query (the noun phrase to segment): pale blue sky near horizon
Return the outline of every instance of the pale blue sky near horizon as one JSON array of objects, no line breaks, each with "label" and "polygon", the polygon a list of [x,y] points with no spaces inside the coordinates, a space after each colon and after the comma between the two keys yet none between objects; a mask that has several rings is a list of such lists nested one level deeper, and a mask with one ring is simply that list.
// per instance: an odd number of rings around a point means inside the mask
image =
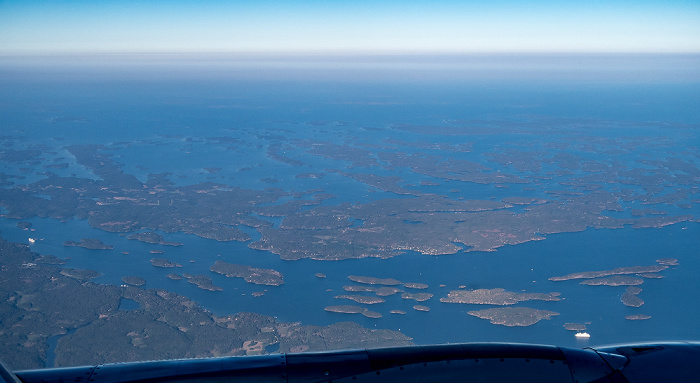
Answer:
[{"label": "pale blue sky near horizon", "polygon": [[149,1],[23,0],[0,0],[0,54],[141,52],[319,53],[505,53],[569,52],[592,53],[700,53],[700,2],[681,0],[642,0],[576,1],[534,0],[457,1],[451,0],[418,1],[366,0],[347,1],[329,0],[280,1],[276,0],[234,1],[153,0]]}]

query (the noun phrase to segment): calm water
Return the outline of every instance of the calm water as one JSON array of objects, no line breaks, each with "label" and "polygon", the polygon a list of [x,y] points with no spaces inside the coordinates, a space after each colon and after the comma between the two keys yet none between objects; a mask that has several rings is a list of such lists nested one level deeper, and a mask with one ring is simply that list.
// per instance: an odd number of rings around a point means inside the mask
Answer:
[{"label": "calm water", "polygon": [[[546,240],[501,248],[495,252],[477,252],[440,256],[407,254],[386,260],[372,259],[326,262],[305,260],[281,262],[276,255],[248,249],[245,244],[216,242],[187,235],[168,235],[169,239],[184,242],[184,246],[176,248],[144,244],[119,235],[91,228],[83,221],[60,222],[48,219],[31,219],[35,230],[31,235],[42,240],[31,246],[35,251],[68,259],[67,267],[96,269],[104,274],[95,281],[102,283],[121,284],[121,276],[136,275],[146,279],[146,288],[160,288],[175,291],[191,298],[219,316],[248,310],[274,316],[281,320],[323,325],[345,320],[357,321],[368,327],[400,329],[420,343],[471,341],[517,341],[575,345],[574,337],[561,326],[568,322],[591,322],[588,327],[595,344],[656,339],[685,339],[699,336],[695,324],[700,318],[700,307],[694,303],[700,298],[695,273],[700,266],[700,223],[677,224],[661,229],[588,230],[584,232],[549,235]],[[519,305],[558,312],[559,316],[526,328],[506,328],[469,316],[465,312],[490,307],[486,306],[439,303],[438,299],[460,286],[471,289],[500,287],[512,291],[543,292],[561,292],[563,300],[556,302],[529,301]],[[345,303],[332,297],[345,293],[341,287],[352,283],[346,277],[354,274],[375,276],[429,284],[427,291],[436,296],[423,304],[432,308],[428,313],[414,311],[411,306],[417,302],[402,299],[399,295],[386,297],[387,302],[370,308],[383,314],[383,319],[369,319],[359,316],[323,312],[324,306]],[[624,266],[651,265],[660,257],[676,257],[680,264],[662,272],[664,279],[649,279],[644,282],[640,296],[647,303],[639,309],[625,307],[619,300],[626,287],[584,286],[575,281],[553,282],[547,278],[580,271],[603,270]],[[278,287],[251,285],[238,278],[226,278],[207,270],[217,260],[276,269],[285,274],[285,284]],[[224,292],[202,291],[184,280],[172,281],[165,276],[171,272],[210,275],[215,284],[224,287]],[[93,250],[62,247],[63,240],[76,238],[76,233],[100,239],[116,247],[112,250]],[[17,229],[13,220],[2,219],[0,228],[6,239],[26,243],[28,232]],[[149,259],[162,256],[182,264],[184,268],[166,269],[152,267]],[[652,319],[645,321],[626,321],[623,316],[638,313],[652,314]],[[407,315],[390,315],[390,309],[405,310]],[[150,249],[164,249],[164,255],[149,254]],[[267,290],[263,297],[252,297],[252,292]],[[328,275],[321,280],[313,275],[319,272]]]},{"label": "calm water", "polygon": [[[97,70],[83,76],[66,68],[21,70],[9,65],[0,74],[0,115],[4,147],[19,149],[41,146],[40,163],[3,162],[2,172],[25,177],[11,180],[16,185],[42,179],[43,166],[57,159],[70,164],[66,169],[50,169],[59,175],[94,178],[90,171],[77,164],[63,147],[72,144],[107,144],[124,171],[145,181],[149,173],[171,172],[170,179],[178,186],[210,181],[257,190],[275,186],[291,192],[319,189],[337,196],[323,204],[360,203],[397,196],[330,172],[321,179],[299,179],[295,174],[338,169],[401,176],[406,188],[463,198],[494,199],[516,196],[551,198],[545,190],[573,188],[559,183],[563,178],[553,177],[530,191],[531,184],[513,184],[508,188],[444,180],[413,173],[409,169],[355,168],[345,161],[311,155],[295,145],[305,139],[388,151],[387,139],[417,143],[470,144],[469,153],[401,146],[406,153],[425,153],[478,162],[496,170],[518,173],[489,160],[489,153],[510,149],[556,151],[559,144],[578,146],[594,139],[620,139],[644,143],[635,150],[619,153],[587,153],[589,157],[640,167],[639,158],[664,159],[672,154],[698,166],[697,124],[700,120],[700,83],[691,69],[691,81],[629,79],[610,81],[603,77],[529,78],[463,76],[453,80],[425,80],[420,73],[407,79],[399,76],[349,78],[304,74],[298,78],[259,74],[250,78],[231,72],[185,75],[172,72]],[[146,288],[163,288],[188,296],[219,316],[248,310],[274,316],[280,320],[322,325],[353,319],[368,327],[400,330],[420,343],[476,341],[509,341],[580,345],[562,324],[590,322],[591,344],[647,340],[699,338],[700,290],[695,276],[700,267],[700,223],[687,222],[656,229],[587,230],[546,236],[546,240],[499,248],[496,252],[464,252],[436,257],[409,253],[386,260],[370,259],[329,262],[306,260],[282,262],[276,254],[248,249],[248,243],[222,243],[179,233],[165,234],[166,240],[185,243],[180,248],[146,244],[92,228],[86,222],[31,218],[35,232],[20,231],[14,220],[0,219],[3,238],[26,243],[29,237],[42,239],[32,246],[35,251],[68,259],[67,267],[96,269],[104,274],[95,281],[120,285],[122,276],[141,276],[147,280]],[[467,311],[490,307],[441,303],[437,300],[460,286],[532,292],[561,292],[562,302],[527,301],[519,306],[557,311],[560,315],[526,328],[507,328],[467,315]],[[380,319],[324,312],[325,306],[350,302],[336,299],[350,274],[397,278],[402,281],[427,283],[434,297],[424,304],[432,309],[428,313],[413,311],[413,301],[390,295],[386,303],[370,308],[385,315]],[[547,278],[574,272],[653,264],[661,257],[679,258],[680,264],[662,272],[663,279],[646,279],[640,296],[647,303],[639,309],[628,308],[619,301],[625,287],[583,286],[576,281],[552,282]],[[209,267],[217,260],[275,269],[285,274],[285,285],[277,287],[257,286],[209,272]],[[224,292],[208,292],[186,282],[165,278],[171,272],[209,275]],[[289,156],[306,164],[296,168],[269,158],[265,152],[270,144],[288,144]],[[62,246],[63,241],[97,237],[115,249],[98,251]],[[697,194],[686,197],[690,206],[652,205],[673,214],[700,215]],[[478,125],[487,129],[522,123],[524,135],[512,129],[494,134],[465,134],[465,126]],[[420,133],[399,129],[405,124],[450,128],[459,135]],[[181,269],[154,268],[149,261],[156,256],[183,264]],[[649,321],[627,321],[624,316],[639,313],[653,315]],[[236,139],[230,144],[215,141],[216,136]],[[407,315],[391,315],[390,309],[403,309]],[[421,181],[438,181],[440,185],[419,186]],[[222,167],[218,173],[205,172],[205,167]],[[585,176],[580,169],[562,177]],[[259,236],[253,229],[244,228],[256,240]],[[639,192],[643,185],[623,185]],[[149,250],[164,250],[164,255],[150,254]],[[253,298],[252,293],[265,290],[265,295]],[[682,185],[697,192],[697,186]]]}]

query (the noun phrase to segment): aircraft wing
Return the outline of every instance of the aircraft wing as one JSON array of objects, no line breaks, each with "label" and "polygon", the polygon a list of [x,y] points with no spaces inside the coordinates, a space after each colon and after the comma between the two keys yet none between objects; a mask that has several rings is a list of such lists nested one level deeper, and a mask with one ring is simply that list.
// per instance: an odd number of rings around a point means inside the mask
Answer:
[{"label": "aircraft wing", "polygon": [[700,342],[671,342],[663,343],[633,344],[579,349],[542,345],[502,343],[473,343],[283,354],[105,364],[90,366],[19,371],[13,373],[0,367],[0,382],[12,383],[93,382],[99,383],[140,382],[184,383],[195,382],[300,382],[407,382],[565,382],[580,383],[627,382],[631,383],[652,382],[681,382],[700,381]]}]

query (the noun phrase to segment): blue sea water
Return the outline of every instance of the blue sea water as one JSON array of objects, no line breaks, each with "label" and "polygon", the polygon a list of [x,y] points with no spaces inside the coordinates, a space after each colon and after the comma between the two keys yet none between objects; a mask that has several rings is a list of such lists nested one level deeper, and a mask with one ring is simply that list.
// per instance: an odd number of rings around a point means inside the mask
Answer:
[{"label": "blue sea water", "polygon": [[[399,329],[421,343],[480,341],[504,341],[535,342],[574,346],[578,344],[570,332],[564,330],[563,323],[587,323],[594,344],[666,339],[685,339],[698,337],[695,324],[700,318],[696,272],[700,266],[700,223],[679,224],[659,229],[589,229],[583,232],[549,235],[546,240],[504,247],[495,252],[476,252],[437,256],[409,253],[389,259],[370,259],[324,262],[308,260],[280,261],[276,255],[249,249],[242,243],[223,243],[202,239],[189,235],[168,235],[168,239],[183,242],[184,246],[175,248],[141,243],[116,234],[90,228],[85,221],[61,222],[49,219],[31,219],[35,231],[29,232],[17,229],[14,220],[2,219],[0,226],[3,237],[9,240],[26,243],[28,235],[42,239],[31,246],[34,251],[67,259],[66,267],[95,269],[103,273],[95,282],[121,285],[122,276],[142,276],[148,283],[143,287],[171,290],[189,297],[217,315],[228,315],[243,311],[261,313],[277,317],[281,321],[299,321],[309,324],[324,325],[351,319],[371,328]],[[556,302],[530,301],[520,305],[561,313],[551,319],[526,328],[496,326],[467,315],[467,311],[488,308],[475,305],[449,304],[436,301],[461,286],[471,289],[502,288],[511,291],[538,292],[561,292],[563,300]],[[370,308],[383,314],[380,319],[324,312],[323,307],[345,303],[333,297],[346,293],[341,286],[353,284],[347,279],[348,275],[367,275],[429,284],[429,289],[416,291],[433,293],[436,297],[423,303],[432,309],[428,313],[413,311],[412,306],[418,302],[403,299],[398,295],[386,297],[387,302]],[[590,286],[579,285],[577,281],[551,282],[548,278],[581,271],[608,270],[618,267],[655,264],[655,260],[664,257],[678,258],[680,264],[661,272],[664,278],[645,280],[640,296],[647,303],[641,308],[628,308],[619,301],[626,287]],[[209,272],[209,267],[217,260],[279,270],[285,277],[285,284],[278,287],[247,284],[240,278],[228,278]],[[171,272],[209,275],[215,284],[224,288],[222,292],[203,291],[183,280],[173,281],[165,276]],[[76,233],[101,240],[114,246],[114,250],[92,250],[61,246],[64,240],[76,239]],[[152,257],[164,257],[181,264],[184,268],[166,269],[153,267],[149,262]],[[638,313],[652,315],[652,319],[644,321],[625,321],[624,316]],[[255,291],[267,291],[261,298],[251,296]],[[163,249],[164,254],[149,254],[150,249]],[[406,315],[389,314],[394,309],[406,311]],[[323,273],[327,278],[317,278],[315,273]]]},{"label": "blue sea water", "polygon": [[[561,175],[554,163],[543,163],[541,173],[521,172],[490,160],[489,153],[512,150],[550,154],[575,150],[580,156],[622,166],[652,167],[638,161],[677,158],[699,166],[698,135],[700,84],[695,58],[690,70],[668,78],[646,77],[653,69],[631,78],[599,68],[604,75],[574,74],[549,77],[544,73],[519,77],[508,71],[440,77],[433,66],[411,74],[344,72],[331,68],[320,74],[248,69],[239,73],[227,67],[179,72],[168,67],[125,70],[108,67],[81,73],[70,67],[21,69],[5,62],[0,75],[0,109],[3,148],[42,148],[38,163],[2,162],[0,172],[24,178],[10,178],[11,187],[43,179],[46,163],[67,162],[68,168],[48,170],[63,176],[96,178],[64,149],[73,144],[105,144],[123,171],[145,181],[150,173],[166,173],[177,186],[209,181],[256,190],[276,187],[293,193],[319,189],[336,196],[323,204],[365,203],[383,198],[405,198],[326,171],[330,169],[402,177],[402,187],[457,198],[498,200],[515,195],[551,199],[550,190],[577,190],[560,182],[591,174],[578,168]],[[20,230],[13,219],[1,218],[0,229],[5,239],[26,243],[29,237],[40,239],[31,249],[68,260],[66,267],[95,269],[102,273],[97,283],[120,284],[123,276],[142,276],[148,283],[143,287],[166,289],[189,297],[219,316],[248,311],[274,316],[279,320],[324,325],[352,319],[369,328],[398,329],[420,343],[480,341],[510,341],[582,346],[562,324],[587,322],[592,344],[668,339],[698,339],[700,287],[695,276],[700,267],[700,223],[691,221],[654,229],[590,229],[580,232],[547,235],[544,240],[499,248],[496,252],[461,252],[437,257],[411,252],[392,258],[336,261],[283,261],[273,253],[249,249],[246,243],[213,241],[181,233],[162,233],[168,241],[185,243],[179,247],[146,244],[90,227],[86,221],[31,218],[34,231]],[[309,154],[299,142],[328,142],[378,152],[417,153],[477,162],[497,171],[546,177],[527,184],[494,185],[443,180],[402,168],[365,168],[346,161]],[[560,315],[528,327],[503,327],[466,314],[490,306],[439,303],[438,299],[461,286],[468,289],[499,288],[519,292],[561,292],[561,302],[528,301],[521,306],[554,311]],[[333,298],[349,283],[348,275],[364,275],[429,284],[431,312],[417,312],[412,307],[416,302],[390,295],[385,303],[369,308],[384,315],[379,319],[325,312],[326,306],[352,302]],[[619,301],[625,287],[583,286],[576,281],[552,282],[547,278],[576,272],[655,264],[656,258],[676,257],[680,264],[661,272],[664,278],[645,280],[640,296],[646,303],[640,308],[628,308]],[[217,260],[279,270],[285,277],[285,284],[278,287],[257,286],[210,272],[209,267]],[[661,187],[689,191],[683,206],[660,204],[650,205],[674,215],[688,214],[700,217],[696,185],[674,185],[669,181]],[[203,291],[185,280],[174,281],[165,277],[171,272],[209,275],[222,292]],[[93,250],[63,246],[63,241],[94,237],[114,246],[114,250]],[[305,163],[297,167],[269,158],[266,149],[274,144],[284,145],[288,156]],[[150,258],[167,258],[184,266],[180,269],[153,268]],[[425,144],[469,144],[469,151],[453,152],[420,145]],[[649,185],[604,184],[600,187],[613,190],[628,188],[639,194]],[[626,211],[607,214],[629,219],[629,209],[651,207],[630,202]],[[639,312],[653,316],[647,321],[628,321],[623,317]],[[322,179],[295,177],[299,173],[323,173]],[[614,149],[604,140],[618,140],[630,146]],[[256,240],[260,236],[255,230],[243,227]],[[389,314],[392,309],[405,310],[405,315]],[[425,130],[404,129],[408,127],[432,126]],[[279,226],[280,218],[264,218]],[[586,146],[605,147],[604,153]],[[259,298],[251,293],[265,291]],[[420,185],[423,180],[437,185]]]}]

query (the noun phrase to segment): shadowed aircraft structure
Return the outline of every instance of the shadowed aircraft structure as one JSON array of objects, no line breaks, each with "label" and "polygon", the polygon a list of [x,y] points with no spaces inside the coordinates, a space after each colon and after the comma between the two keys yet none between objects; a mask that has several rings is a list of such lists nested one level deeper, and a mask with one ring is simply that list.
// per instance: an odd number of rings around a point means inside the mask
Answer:
[{"label": "shadowed aircraft structure", "polygon": [[662,343],[630,344],[579,349],[542,345],[503,343],[471,343],[303,353],[276,354],[266,355],[106,364],[91,366],[29,370],[12,372],[3,367],[0,371],[0,382],[12,383],[91,382],[170,382],[174,383],[201,382],[406,382],[541,382],[610,383],[673,382],[697,381],[700,376],[700,342],[670,342]]}]

